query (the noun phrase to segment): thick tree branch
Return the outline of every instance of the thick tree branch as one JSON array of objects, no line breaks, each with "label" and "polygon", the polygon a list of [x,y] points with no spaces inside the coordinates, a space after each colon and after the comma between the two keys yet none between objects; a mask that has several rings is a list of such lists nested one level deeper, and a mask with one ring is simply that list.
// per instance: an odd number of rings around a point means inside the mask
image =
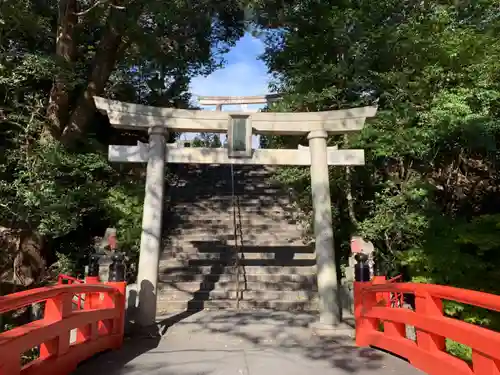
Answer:
[{"label": "thick tree branch", "polygon": [[74,35],[78,19],[76,15],[77,7],[77,0],[60,0],[59,6],[58,26],[56,44],[56,54],[59,64],[64,65],[63,69],[58,69],[51,91],[47,113],[49,125],[49,131],[52,136],[58,138],[69,116],[69,99],[70,91],[67,70],[74,61],[76,53],[76,48]]},{"label": "thick tree branch", "polygon": [[93,10],[95,8],[99,6],[100,5],[104,4],[109,1],[107,0],[98,0],[91,6],[87,9],[81,12],[77,13],[75,13],[77,16],[81,16],[86,14]]},{"label": "thick tree branch", "polygon": [[80,136],[85,133],[86,128],[90,120],[94,115],[95,111],[94,96],[102,94],[106,84],[117,62],[123,37],[122,33],[126,15],[124,10],[116,8],[112,8],[108,20],[106,30],[100,42],[95,56],[91,73],[87,86],[81,95],[65,129],[62,134],[61,140],[65,145],[69,146]]},{"label": "thick tree branch", "polygon": [[[91,6],[87,9],[81,12],[75,14],[78,16],[81,16],[87,14],[95,8],[101,5],[105,4],[109,2],[109,0],[98,0]],[[114,4],[108,4],[112,7],[113,7],[117,9],[124,10],[125,8],[126,7],[116,5]]]}]

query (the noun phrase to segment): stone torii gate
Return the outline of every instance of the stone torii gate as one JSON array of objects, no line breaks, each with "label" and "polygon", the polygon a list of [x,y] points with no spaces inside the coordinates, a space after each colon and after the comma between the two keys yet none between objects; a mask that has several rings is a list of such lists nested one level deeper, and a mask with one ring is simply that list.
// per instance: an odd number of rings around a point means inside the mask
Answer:
[{"label": "stone torii gate", "polygon": [[[138,274],[138,298],[137,321],[142,326],[155,324],[158,270],[161,247],[165,163],[284,165],[310,165],[318,289],[319,294],[320,326],[331,327],[338,325],[341,319],[342,309],[335,262],[328,166],[347,166],[364,165],[364,150],[345,150],[327,147],[328,134],[342,134],[362,130],[366,118],[375,116],[377,107],[364,107],[333,111],[300,113],[233,112],[190,110],[155,107],[126,103],[95,97],[96,108],[107,114],[112,127],[149,131],[149,144],[139,143],[135,146],[109,145],[109,160],[113,162],[126,162],[147,163],[147,170]],[[165,136],[169,132],[199,132],[228,133],[228,148],[179,148],[174,144],[166,144]],[[307,135],[309,146],[296,149],[251,149],[251,134]],[[225,104],[240,104],[234,102]]]}]

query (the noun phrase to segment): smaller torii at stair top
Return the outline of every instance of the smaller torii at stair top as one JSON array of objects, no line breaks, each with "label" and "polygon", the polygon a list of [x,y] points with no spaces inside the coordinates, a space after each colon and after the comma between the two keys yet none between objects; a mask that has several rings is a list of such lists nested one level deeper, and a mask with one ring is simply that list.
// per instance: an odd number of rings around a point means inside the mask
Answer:
[{"label": "smaller torii at stair top", "polygon": [[[109,160],[117,162],[147,162],[147,171],[137,283],[138,305],[136,321],[144,327],[155,323],[159,260],[161,249],[165,163],[304,165],[310,166],[314,229],[320,316],[318,325],[328,327],[334,327],[341,323],[342,309],[335,261],[328,165],[343,166],[364,164],[364,150],[344,150],[326,146],[328,134],[340,134],[361,131],[367,117],[375,116],[377,107],[366,107],[320,112],[296,112],[282,113],[260,112],[227,112],[162,108],[121,102],[95,97],[96,108],[107,114],[112,127],[149,131],[149,144],[140,143],[135,146],[109,145]],[[213,149],[207,148],[180,148],[175,144],[167,145],[164,138],[168,131],[179,132],[197,132],[228,133],[228,148]],[[252,134],[291,135],[307,135],[309,146],[294,150],[274,149],[252,149],[251,142]],[[240,104],[233,99],[230,104]]]},{"label": "smaller torii at stair top", "polygon": [[204,106],[215,105],[216,107],[216,111],[221,111],[223,105],[236,105],[259,104],[269,104],[281,98],[281,94],[267,94],[269,95],[251,96],[198,96],[198,100],[199,104]]}]

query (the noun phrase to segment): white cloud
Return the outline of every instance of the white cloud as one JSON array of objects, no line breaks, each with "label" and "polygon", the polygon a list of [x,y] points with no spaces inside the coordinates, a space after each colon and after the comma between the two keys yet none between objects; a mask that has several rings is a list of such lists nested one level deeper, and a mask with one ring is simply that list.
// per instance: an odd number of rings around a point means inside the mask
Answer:
[{"label": "white cloud", "polygon": [[192,80],[190,90],[193,95],[233,96],[263,95],[268,93],[268,86],[269,78],[265,68],[261,62],[252,60],[244,62],[239,62],[229,65],[222,69],[217,71],[206,77],[196,77]]}]

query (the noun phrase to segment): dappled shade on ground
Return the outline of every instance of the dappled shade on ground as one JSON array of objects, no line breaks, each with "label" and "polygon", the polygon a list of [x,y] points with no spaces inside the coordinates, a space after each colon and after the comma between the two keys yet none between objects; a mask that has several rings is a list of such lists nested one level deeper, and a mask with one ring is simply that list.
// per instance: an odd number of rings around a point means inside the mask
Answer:
[{"label": "dappled shade on ground", "polygon": [[164,337],[142,335],[138,338],[127,339],[121,351],[106,353],[82,365],[74,375],[81,375],[91,373],[101,373],[104,368],[107,375],[137,374],[188,375],[222,375],[226,374],[249,375],[285,374],[290,375],[299,375],[317,373],[328,375],[346,374],[367,375],[385,375],[394,374],[415,375],[423,374],[404,361],[373,349],[355,347],[348,329],[341,330],[337,336],[326,337],[314,335],[308,325],[317,318],[313,314],[299,313],[258,311],[248,312],[239,312],[235,311],[215,312],[204,311],[189,316],[173,325],[176,320],[175,316],[170,317],[159,323],[160,331],[164,333]]}]

